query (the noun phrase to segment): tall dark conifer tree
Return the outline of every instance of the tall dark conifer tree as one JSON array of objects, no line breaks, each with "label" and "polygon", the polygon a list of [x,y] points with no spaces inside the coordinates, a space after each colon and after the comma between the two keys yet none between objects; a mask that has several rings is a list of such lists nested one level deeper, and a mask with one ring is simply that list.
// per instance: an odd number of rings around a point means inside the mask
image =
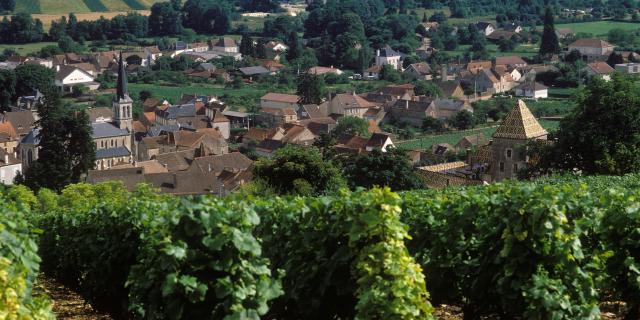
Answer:
[{"label": "tall dark conifer tree", "polygon": [[58,191],[69,184],[80,182],[85,174],[95,165],[95,145],[92,139],[92,131],[88,115],[83,110],[75,111],[66,110],[63,106],[56,88],[50,87],[43,91],[45,96],[44,103],[38,109],[41,118],[38,122],[40,129],[39,133],[40,149],[37,160],[28,167],[24,175],[24,184],[35,190],[42,188],[47,188]]},{"label": "tall dark conifer tree", "polygon": [[554,54],[559,53],[561,50],[556,33],[555,34],[554,17],[551,8],[547,7],[545,11],[544,22],[544,26],[542,38],[540,47],[539,52],[539,57],[547,57]]}]

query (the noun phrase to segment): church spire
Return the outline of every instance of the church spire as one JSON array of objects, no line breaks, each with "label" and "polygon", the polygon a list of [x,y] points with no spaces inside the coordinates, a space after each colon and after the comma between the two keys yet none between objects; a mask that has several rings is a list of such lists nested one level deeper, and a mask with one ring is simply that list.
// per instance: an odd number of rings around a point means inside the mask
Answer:
[{"label": "church spire", "polygon": [[117,90],[116,101],[121,100],[119,99],[125,100],[129,100],[128,89],[128,85],[126,72],[123,59],[122,52],[120,52],[119,58],[118,69]]}]

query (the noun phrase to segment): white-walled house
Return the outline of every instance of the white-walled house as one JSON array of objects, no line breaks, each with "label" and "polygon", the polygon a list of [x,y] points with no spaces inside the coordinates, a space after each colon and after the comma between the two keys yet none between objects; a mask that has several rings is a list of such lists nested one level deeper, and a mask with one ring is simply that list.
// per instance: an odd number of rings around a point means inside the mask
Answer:
[{"label": "white-walled house", "polygon": [[403,54],[394,50],[388,45],[381,50],[377,50],[377,52],[375,60],[375,64],[381,67],[385,65],[391,65],[394,69],[402,71],[403,70],[402,65],[403,58]]},{"label": "white-walled house", "polygon": [[95,78],[87,72],[79,68],[71,66],[60,66],[60,68],[56,74],[55,79],[55,85],[60,88],[62,92],[69,93],[73,93],[73,87],[78,85],[82,85],[86,87],[90,90],[96,90],[100,87],[99,83],[95,82]]},{"label": "white-walled house", "polygon": [[515,92],[516,96],[530,98],[534,99],[543,98],[548,98],[548,87],[544,86],[543,84],[535,82],[527,82],[515,88]]},{"label": "white-walled house", "polygon": [[379,148],[382,152],[386,152],[389,147],[396,148],[392,141],[389,135],[384,133],[374,133],[371,137],[367,142],[365,146],[365,150],[369,152]]},{"label": "white-walled house", "polygon": [[12,185],[17,174],[22,171],[22,165],[21,161],[17,158],[15,154],[11,154],[0,148],[0,183],[7,185]]},{"label": "white-walled house", "polygon": [[214,42],[212,42],[211,47],[211,51],[225,53],[239,53],[239,48],[235,40],[231,38],[223,37],[220,38],[220,39]]}]

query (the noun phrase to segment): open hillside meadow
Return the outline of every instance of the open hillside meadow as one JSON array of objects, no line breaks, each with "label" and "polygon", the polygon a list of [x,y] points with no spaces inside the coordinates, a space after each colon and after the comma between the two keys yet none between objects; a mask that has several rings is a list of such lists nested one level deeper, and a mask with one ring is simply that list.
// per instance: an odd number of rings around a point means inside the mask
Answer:
[{"label": "open hillside meadow", "polygon": [[15,12],[24,12],[34,14],[67,14],[71,12],[78,13],[105,12],[125,12],[133,10],[146,10],[150,8],[152,4],[161,0],[66,0],[62,1],[58,0],[21,0],[17,2]]},{"label": "open hillside meadow", "polygon": [[634,22],[612,21],[594,21],[592,22],[569,23],[563,24],[556,24],[556,28],[568,28],[576,32],[593,34],[595,36],[606,36],[609,31],[613,29],[622,29],[628,31],[636,30],[640,29],[640,23]]}]

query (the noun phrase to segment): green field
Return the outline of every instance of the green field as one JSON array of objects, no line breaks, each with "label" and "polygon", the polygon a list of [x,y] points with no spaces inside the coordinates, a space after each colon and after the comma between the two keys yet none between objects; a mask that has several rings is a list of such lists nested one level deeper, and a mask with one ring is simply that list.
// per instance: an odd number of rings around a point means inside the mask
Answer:
[{"label": "green field", "polygon": [[[496,44],[488,43],[487,48],[490,57],[501,56],[509,56],[514,55],[522,57],[531,57],[537,55],[539,49],[537,45],[529,44],[520,44],[512,51],[505,52],[501,52]],[[459,45],[457,50],[447,51],[443,51],[453,56],[464,55],[467,51],[470,45]]]},{"label": "green field", "polygon": [[[485,127],[462,132],[454,132],[445,134],[425,136],[417,139],[410,140],[406,142],[399,142],[395,144],[400,148],[411,150],[424,150],[429,149],[433,144],[447,143],[453,146],[463,137],[478,134],[483,134],[486,138],[490,138],[497,129],[496,125],[491,127]],[[551,132],[557,130],[559,126],[559,121],[543,120],[539,120],[540,124],[548,131]]]},{"label": "green field", "polygon": [[[625,30],[636,30],[640,29],[640,23],[629,22],[613,21],[597,21],[593,22],[572,23],[562,24],[555,24],[556,28],[568,28],[573,30],[573,32],[580,33],[589,33],[595,36],[606,36],[609,30],[618,28]],[[542,29],[541,25],[539,28]]]},{"label": "green field", "polygon": [[15,12],[50,14],[67,14],[71,12],[76,13],[99,12],[125,12],[131,10],[142,10],[149,9],[152,4],[164,0],[17,0]]},{"label": "green field", "polygon": [[21,55],[26,55],[38,52],[45,46],[50,45],[58,45],[54,42],[38,42],[40,43],[18,44],[20,45],[12,44],[6,44],[0,45],[0,52],[8,48],[12,49],[16,51]]},{"label": "green field", "polygon": [[454,25],[459,24],[466,24],[483,21],[488,22],[492,22],[490,23],[496,24],[495,15],[480,16],[476,16],[467,18],[450,18],[450,11],[448,7],[444,7],[440,9],[432,9],[416,8],[409,11],[415,11],[419,19],[423,19],[422,18],[425,12],[428,18],[436,12],[441,11],[447,16],[449,23]]},{"label": "green field", "polygon": [[238,110],[245,110],[248,108],[257,106],[259,103],[259,98],[268,92],[266,89],[259,89],[252,86],[246,86],[240,89],[234,89],[224,88],[223,86],[207,84],[192,84],[179,87],[167,86],[163,86],[155,84],[145,84],[131,83],[129,87],[131,95],[134,100],[138,99],[139,92],[145,90],[150,91],[155,98],[161,99],[165,99],[173,103],[177,103],[182,95],[185,94],[211,95],[220,97],[224,101],[231,107]]}]

